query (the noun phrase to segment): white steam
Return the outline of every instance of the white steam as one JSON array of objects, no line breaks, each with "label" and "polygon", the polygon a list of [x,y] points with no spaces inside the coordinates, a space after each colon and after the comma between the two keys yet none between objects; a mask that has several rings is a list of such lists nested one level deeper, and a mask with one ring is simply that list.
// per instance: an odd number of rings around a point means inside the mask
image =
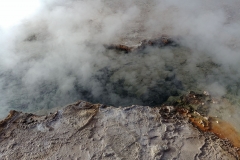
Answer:
[{"label": "white steam", "polygon": [[5,1],[2,1],[0,4],[0,28],[5,29],[7,29],[11,27],[20,23],[21,21],[35,13],[40,6],[40,0],[9,0]]},{"label": "white steam", "polygon": [[[3,115],[10,109],[18,109],[32,111],[63,105],[81,99],[114,104],[127,104],[151,102],[147,97],[157,93],[169,92],[168,95],[179,95],[182,89],[186,91],[198,87],[203,87],[223,95],[229,89],[225,88],[230,84],[238,82],[239,74],[238,70],[240,58],[240,32],[239,28],[240,24],[240,2],[236,0],[225,1],[221,0],[198,0],[194,1],[188,0],[179,1],[171,0],[154,0],[146,2],[145,0],[119,0],[115,1],[105,0],[96,0],[92,1],[82,0],[50,0],[30,1],[24,0],[15,4],[14,8],[9,8],[11,12],[1,7],[0,25],[0,110]],[[120,54],[113,51],[109,51],[104,48],[103,44],[114,44],[137,45],[144,39],[158,38],[163,33],[180,39],[180,44],[185,47],[168,49],[148,48],[142,53]],[[21,6],[28,6],[27,12],[20,16],[16,11],[22,12]],[[14,26],[10,29],[4,30],[7,26]],[[121,84],[121,91],[115,86]],[[176,89],[165,88],[168,85]],[[0,6],[6,6],[2,1]],[[121,94],[129,95],[123,98]],[[155,85],[161,86],[156,90]],[[168,82],[162,82],[163,78]],[[8,17],[4,16],[6,11]],[[11,17],[16,15],[16,19]],[[181,87],[180,81],[183,83]],[[149,89],[151,87],[151,95]]]}]

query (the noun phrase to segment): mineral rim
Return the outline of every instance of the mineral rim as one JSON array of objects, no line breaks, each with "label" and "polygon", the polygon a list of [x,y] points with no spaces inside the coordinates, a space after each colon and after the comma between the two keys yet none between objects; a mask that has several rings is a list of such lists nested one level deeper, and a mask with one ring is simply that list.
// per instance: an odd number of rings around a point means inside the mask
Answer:
[{"label": "mineral rim", "polygon": [[[145,106],[139,106],[135,105],[127,107],[121,107],[117,108],[100,104],[93,104],[83,101],[79,101],[63,108],[54,113],[48,115],[42,116],[15,111],[11,111],[7,118],[0,122],[0,159],[95,159],[164,159],[175,159],[184,160],[188,159],[213,160],[226,159],[224,160],[239,159],[238,147],[232,141],[220,136],[210,128],[204,130],[197,125],[199,121],[202,117],[196,111],[192,112],[183,107],[165,106],[153,108]],[[205,123],[210,125],[209,121],[205,119]]]}]

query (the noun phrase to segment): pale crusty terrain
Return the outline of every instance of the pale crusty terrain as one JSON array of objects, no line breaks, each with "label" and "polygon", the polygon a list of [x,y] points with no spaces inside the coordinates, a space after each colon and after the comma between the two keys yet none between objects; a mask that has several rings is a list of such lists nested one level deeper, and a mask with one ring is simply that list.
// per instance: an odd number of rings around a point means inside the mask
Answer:
[{"label": "pale crusty terrain", "polygon": [[8,159],[12,160],[17,159],[72,159],[86,160],[101,159],[121,159],[132,160],[136,159],[151,160],[166,160],[170,159],[185,160],[217,160],[221,159],[225,160],[238,159],[237,151],[226,141],[220,139],[210,133],[206,133],[201,132],[194,127],[184,118],[175,111],[174,107],[168,106],[160,108],[153,108],[141,106],[120,107],[118,108],[105,106],[98,104],[92,104],[82,101],[80,101],[67,106],[53,114],[46,116],[39,116],[15,111],[11,111],[8,117],[4,120],[0,122],[0,159]]}]

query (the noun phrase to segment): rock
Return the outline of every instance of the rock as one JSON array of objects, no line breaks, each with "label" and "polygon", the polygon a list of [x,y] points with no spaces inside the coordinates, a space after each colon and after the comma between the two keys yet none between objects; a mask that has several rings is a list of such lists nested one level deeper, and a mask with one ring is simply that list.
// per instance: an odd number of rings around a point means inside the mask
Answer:
[{"label": "rock", "polygon": [[0,159],[89,159],[164,159],[177,159],[181,160],[190,159],[224,159],[228,160],[233,159],[238,159],[237,149],[233,147],[229,141],[220,139],[211,132],[203,132],[194,127],[188,120],[187,116],[178,111],[178,109],[172,106],[166,106],[159,108],[152,108],[145,106],[138,106],[120,107],[118,108],[106,106],[99,104],[93,104],[79,100],[78,102],[71,104],[56,112],[47,116],[41,116],[14,111],[11,111],[8,117],[4,120],[0,122]]},{"label": "rock", "polygon": [[163,47],[170,46],[174,47],[178,46],[177,40],[179,39],[177,38],[173,39],[165,35],[163,35],[159,38],[147,40],[142,40],[140,44],[141,45],[129,46],[121,44],[117,44],[104,45],[105,48],[110,50],[121,51],[125,53],[127,53],[135,51],[139,52],[140,51],[150,46],[155,47]]}]

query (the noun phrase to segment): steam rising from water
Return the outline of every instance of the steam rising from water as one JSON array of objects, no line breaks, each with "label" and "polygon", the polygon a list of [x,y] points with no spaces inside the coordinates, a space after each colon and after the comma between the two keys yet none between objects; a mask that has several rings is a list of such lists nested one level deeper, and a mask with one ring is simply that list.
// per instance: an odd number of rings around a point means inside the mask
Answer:
[{"label": "steam rising from water", "polygon": [[[101,0],[90,1],[84,0],[57,0],[46,1],[42,0],[40,11],[7,31],[0,28],[0,58],[0,110],[3,116],[11,109],[16,109],[28,111],[34,111],[62,105],[81,99],[96,102],[117,105],[128,105],[135,104],[156,105],[162,103],[170,96],[177,96],[189,90],[206,89],[214,94],[223,95],[227,93],[239,95],[239,73],[238,69],[240,57],[240,32],[239,28],[240,24],[239,14],[240,4],[237,0],[224,1],[214,0],[209,1],[203,0],[192,1],[188,0],[179,1],[167,0],[155,0],[147,2],[143,0],[123,0],[119,1]],[[104,49],[103,44],[114,44],[137,45],[144,39],[149,39],[158,37],[163,34],[178,37],[181,47],[147,48],[140,53],[126,54]]]}]

